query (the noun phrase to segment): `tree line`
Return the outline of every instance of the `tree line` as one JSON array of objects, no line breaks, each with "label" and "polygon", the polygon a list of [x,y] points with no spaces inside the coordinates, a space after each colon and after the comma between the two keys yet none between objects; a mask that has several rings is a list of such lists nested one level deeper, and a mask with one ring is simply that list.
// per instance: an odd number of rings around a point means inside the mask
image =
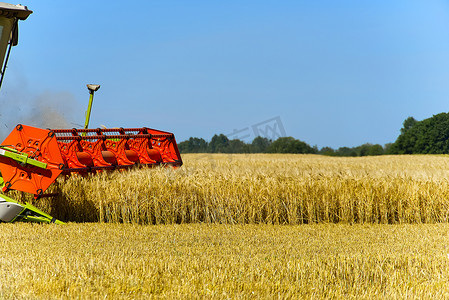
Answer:
[{"label": "tree line", "polygon": [[371,156],[389,154],[449,154],[449,113],[441,113],[422,121],[418,121],[412,117],[408,117],[404,122],[399,135],[395,142],[384,145],[367,143],[356,147],[342,147],[335,149],[328,147],[324,147],[320,149],[316,146],[311,146],[305,142],[291,137],[281,137],[273,141],[265,137],[258,136],[250,143],[246,143],[238,139],[229,139],[225,134],[217,134],[213,136],[210,142],[208,142],[202,138],[192,137],[178,144],[178,147],[181,153],[290,153],[319,154],[331,156]]},{"label": "tree line", "polygon": [[290,137],[282,137],[274,141],[264,137],[258,136],[250,143],[246,143],[238,139],[230,139],[224,134],[217,134],[212,137],[210,143],[201,138],[193,137],[189,138],[189,139],[178,144],[178,147],[181,153],[316,153],[316,149],[304,142]]},{"label": "tree line", "polygon": [[366,144],[356,147],[351,148],[347,147],[342,147],[335,150],[329,147],[324,147],[320,150],[315,146],[311,146],[305,142],[291,137],[281,137],[273,141],[265,137],[258,136],[250,143],[246,143],[238,139],[229,139],[225,134],[215,134],[209,143],[202,138],[192,137],[185,141],[179,143],[178,147],[181,153],[291,153],[314,154],[320,154],[332,156],[354,156],[381,155],[385,153],[385,148],[380,145]]}]

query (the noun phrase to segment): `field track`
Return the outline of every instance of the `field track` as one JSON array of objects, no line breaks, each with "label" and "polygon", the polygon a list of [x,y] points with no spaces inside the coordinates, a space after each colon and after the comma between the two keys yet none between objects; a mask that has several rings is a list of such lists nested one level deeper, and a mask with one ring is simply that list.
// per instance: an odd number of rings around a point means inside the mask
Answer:
[{"label": "field track", "polygon": [[[49,192],[57,192],[58,196],[34,201],[35,205],[59,219],[66,221],[109,222],[148,224],[199,223],[253,224],[283,224],[338,223],[385,223],[392,224],[449,222],[449,157],[425,155],[364,157],[347,158],[312,155],[250,154],[190,154],[183,157],[185,164],[176,170],[169,168],[137,169],[129,171],[106,173],[87,177],[75,176],[60,180],[52,186]],[[16,200],[27,201],[26,196],[15,194]]]}]

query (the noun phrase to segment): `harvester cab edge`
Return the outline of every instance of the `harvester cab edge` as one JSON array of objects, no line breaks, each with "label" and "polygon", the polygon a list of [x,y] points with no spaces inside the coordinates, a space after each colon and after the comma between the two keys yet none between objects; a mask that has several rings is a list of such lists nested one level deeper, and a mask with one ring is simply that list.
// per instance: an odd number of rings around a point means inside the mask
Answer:
[{"label": "harvester cab edge", "polygon": [[18,43],[18,20],[26,20],[32,12],[26,6],[9,4],[8,3],[0,2],[0,64],[1,62],[0,70],[1,74],[0,81],[0,88],[1,88],[3,81],[11,49],[12,46],[16,46]]}]

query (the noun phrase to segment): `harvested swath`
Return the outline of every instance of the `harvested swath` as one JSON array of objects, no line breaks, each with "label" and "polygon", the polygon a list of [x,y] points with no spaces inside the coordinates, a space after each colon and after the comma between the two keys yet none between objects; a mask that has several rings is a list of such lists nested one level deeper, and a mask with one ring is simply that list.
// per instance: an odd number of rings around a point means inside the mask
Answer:
[{"label": "harvested swath", "polygon": [[198,224],[142,226],[126,224],[71,224],[63,226],[28,224],[0,224],[0,252],[7,254],[1,258],[0,279],[0,299],[7,299],[252,299],[445,299],[449,297],[448,227],[444,224],[406,225],[340,225],[328,224],[295,226]]},{"label": "harvested swath", "polygon": [[233,224],[256,223],[280,224],[329,223],[424,223],[447,222],[449,218],[449,156],[391,156],[352,158],[328,157],[314,155],[256,154],[248,155],[192,154],[183,156],[184,166],[177,169],[169,168],[139,169],[127,171],[104,173],[86,177],[76,176],[58,181],[50,191],[60,193],[55,197],[38,200],[34,204],[59,219],[70,221],[91,221],[151,224],[192,223],[224,223]]}]

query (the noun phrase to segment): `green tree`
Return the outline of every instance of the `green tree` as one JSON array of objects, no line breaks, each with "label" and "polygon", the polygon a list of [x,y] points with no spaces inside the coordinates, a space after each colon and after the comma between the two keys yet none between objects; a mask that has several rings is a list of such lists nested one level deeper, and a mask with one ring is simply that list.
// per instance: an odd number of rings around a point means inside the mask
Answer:
[{"label": "green tree", "polygon": [[420,121],[415,121],[417,122],[410,121],[410,117],[404,122],[404,126],[401,130],[401,133],[393,144],[389,148],[388,152],[391,154],[436,154],[449,153],[449,113],[440,113],[430,118]]},{"label": "green tree", "polygon": [[318,153],[322,155],[331,156],[335,156],[336,154],[334,149],[330,147],[323,147],[323,149],[322,147]]},{"label": "green tree", "polygon": [[302,141],[295,139],[292,137],[280,137],[275,141],[268,147],[267,152],[274,153],[316,153],[316,150],[306,143]]},{"label": "green tree", "polygon": [[254,138],[251,144],[250,148],[252,153],[262,153],[266,152],[272,141],[265,137],[257,136],[258,137]]},{"label": "green tree", "polygon": [[220,135],[215,134],[209,143],[208,148],[209,152],[214,153],[227,153],[229,150],[229,140],[224,134],[220,134]]},{"label": "green tree", "polygon": [[390,149],[393,143],[388,143],[386,144],[385,144],[383,148],[384,148],[384,154],[387,154],[391,153]]},{"label": "green tree", "polygon": [[379,144],[373,144],[375,145],[371,145],[370,149],[368,151],[367,155],[372,156],[383,155],[384,153],[384,148]]},{"label": "green tree", "polygon": [[408,117],[403,123],[403,128],[401,128],[401,134],[403,134],[405,133],[413,127],[418,121],[412,117]]},{"label": "green tree", "polygon": [[238,139],[234,139],[229,141],[229,146],[227,152],[228,153],[250,153],[250,145],[249,145]]},{"label": "green tree", "polygon": [[190,137],[189,140],[183,141],[178,144],[178,148],[181,153],[202,153],[207,152],[208,145],[206,141],[202,138]]},{"label": "green tree", "polygon": [[378,144],[372,145],[374,144],[367,143],[356,147],[356,149],[355,150],[357,154],[357,156],[369,156],[380,155],[384,154],[384,150],[382,146]]},{"label": "green tree", "polygon": [[338,148],[336,152],[335,151],[336,156],[342,156],[346,157],[353,156],[359,156],[354,148],[345,147],[341,147],[339,148]]}]

